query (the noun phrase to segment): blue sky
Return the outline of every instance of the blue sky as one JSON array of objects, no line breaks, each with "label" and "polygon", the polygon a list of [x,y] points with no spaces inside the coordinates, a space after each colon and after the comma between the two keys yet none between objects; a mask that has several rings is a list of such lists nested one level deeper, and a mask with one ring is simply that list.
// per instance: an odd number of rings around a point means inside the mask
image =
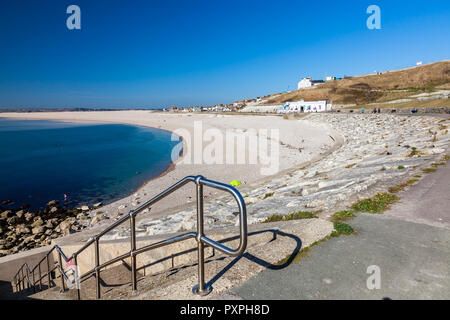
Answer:
[{"label": "blue sky", "polygon": [[[450,1],[388,0],[309,1],[201,0],[89,0],[13,0],[0,0],[0,107],[154,107],[202,105],[231,102],[295,88],[300,77],[310,76],[321,79],[329,75],[339,76],[363,74],[412,66],[418,61],[426,63],[450,59]],[[370,30],[366,27],[367,7],[373,3],[381,7],[382,30]],[[76,3],[81,9],[81,30],[68,30],[66,26],[66,7]]]}]

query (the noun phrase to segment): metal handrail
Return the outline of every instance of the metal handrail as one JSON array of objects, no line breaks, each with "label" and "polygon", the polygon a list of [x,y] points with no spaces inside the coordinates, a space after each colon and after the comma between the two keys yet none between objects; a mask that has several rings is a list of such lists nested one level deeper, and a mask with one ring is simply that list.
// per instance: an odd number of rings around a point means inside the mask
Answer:
[{"label": "metal handrail", "polygon": [[[80,283],[88,277],[95,273],[96,283],[96,296],[98,300],[101,296],[100,283],[100,270],[126,258],[131,258],[131,276],[132,290],[137,290],[136,256],[148,251],[192,238],[197,241],[198,261],[198,284],[193,289],[194,293],[203,296],[209,294],[213,288],[205,284],[204,255],[205,245],[210,246],[230,256],[238,256],[243,254],[247,246],[247,217],[245,201],[237,189],[229,185],[207,179],[202,176],[188,176],[168,188],[118,220],[90,239],[78,250],[68,258],[59,246],[55,244],[31,271],[25,262],[15,274],[13,286],[17,292],[25,288],[25,278],[29,279],[26,286],[32,287],[35,293],[37,284],[42,291],[42,279],[47,277],[49,287],[51,287],[51,279],[50,275],[55,269],[59,270],[61,278],[61,292],[65,291],[65,281],[70,281],[64,269],[62,258],[67,262],[73,261],[75,266],[77,265],[77,257],[94,243],[95,249],[95,267],[79,277]],[[190,182],[194,182],[196,186],[197,208],[197,232],[190,232],[136,249],[136,235],[135,220],[137,215],[154,204]],[[235,249],[230,248],[205,236],[204,230],[203,185],[230,193],[236,201],[239,208],[240,239],[239,246]],[[100,263],[99,242],[100,238],[129,219],[131,233],[130,242],[130,251],[101,264]],[[55,262],[56,266],[50,270],[49,256],[55,249],[58,253],[59,261]],[[41,265],[45,260],[47,265],[47,273],[41,274]],[[77,286],[77,298],[80,299],[81,287]],[[35,269],[39,270],[39,279],[35,281]],[[28,278],[31,273],[33,281]],[[22,274],[25,269],[26,275]]]}]

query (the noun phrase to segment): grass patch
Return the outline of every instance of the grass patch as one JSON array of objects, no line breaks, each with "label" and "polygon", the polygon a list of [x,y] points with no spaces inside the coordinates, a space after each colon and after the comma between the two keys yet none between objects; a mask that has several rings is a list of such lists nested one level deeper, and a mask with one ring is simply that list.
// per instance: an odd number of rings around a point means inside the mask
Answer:
[{"label": "grass patch", "polygon": [[404,170],[405,168],[405,167],[401,165],[399,166],[398,167],[399,170]]},{"label": "grass patch", "polygon": [[355,166],[357,164],[355,163],[351,164],[350,164],[345,167],[349,169]]},{"label": "grass patch", "polygon": [[290,221],[295,220],[310,219],[317,218],[317,214],[313,212],[301,211],[299,212],[290,214],[285,216],[276,214],[271,216],[266,219],[263,223],[277,222],[282,221]]},{"label": "grass patch", "polygon": [[418,179],[410,179],[412,180],[408,180],[407,183],[408,184],[410,185],[415,183],[419,181]]},{"label": "grass patch", "polygon": [[444,166],[447,164],[445,163],[435,163],[431,164],[432,167],[437,168],[439,166]]},{"label": "grass patch", "polygon": [[443,161],[447,161],[450,160],[450,156],[446,154],[443,159]]},{"label": "grass patch", "polygon": [[269,193],[265,194],[264,198],[263,199],[263,200],[273,196],[275,194],[273,193]]},{"label": "grass patch", "polygon": [[389,206],[399,200],[397,196],[387,193],[379,193],[373,197],[368,199],[362,200],[352,205],[352,209],[357,212],[380,213],[384,211],[389,208]]},{"label": "grass patch", "polygon": [[422,178],[422,176],[420,175],[416,175],[413,177],[418,178]]},{"label": "grass patch", "polygon": [[433,173],[437,171],[437,169],[431,168],[426,168],[422,170],[423,172],[428,173]]},{"label": "grass patch", "polygon": [[336,231],[332,232],[331,237],[338,237],[342,235],[346,235],[347,236],[355,233],[355,230],[349,225],[345,223],[341,222],[334,222],[334,226],[335,230]]},{"label": "grass patch", "polygon": [[353,212],[354,211],[346,210],[344,211],[336,212],[333,216],[333,221],[341,221],[350,220],[354,218],[355,216]]}]

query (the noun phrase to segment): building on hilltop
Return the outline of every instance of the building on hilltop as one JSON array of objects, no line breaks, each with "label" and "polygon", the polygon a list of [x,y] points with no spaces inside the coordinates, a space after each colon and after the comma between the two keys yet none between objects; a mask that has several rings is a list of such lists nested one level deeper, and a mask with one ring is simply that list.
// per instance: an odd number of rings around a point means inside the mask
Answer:
[{"label": "building on hilltop", "polygon": [[312,80],[312,78],[310,77],[308,78],[303,78],[298,84],[298,89],[300,89],[312,87],[319,84],[324,83],[324,81],[322,80]]}]

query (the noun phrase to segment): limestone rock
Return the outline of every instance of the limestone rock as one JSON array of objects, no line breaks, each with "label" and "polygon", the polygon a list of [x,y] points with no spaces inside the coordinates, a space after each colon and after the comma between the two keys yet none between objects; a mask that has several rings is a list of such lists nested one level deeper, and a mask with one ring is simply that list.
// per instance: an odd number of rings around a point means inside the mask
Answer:
[{"label": "limestone rock", "polygon": [[32,233],[36,235],[36,234],[38,235],[44,233],[45,229],[43,226],[36,226],[38,227],[34,227],[32,230]]}]

